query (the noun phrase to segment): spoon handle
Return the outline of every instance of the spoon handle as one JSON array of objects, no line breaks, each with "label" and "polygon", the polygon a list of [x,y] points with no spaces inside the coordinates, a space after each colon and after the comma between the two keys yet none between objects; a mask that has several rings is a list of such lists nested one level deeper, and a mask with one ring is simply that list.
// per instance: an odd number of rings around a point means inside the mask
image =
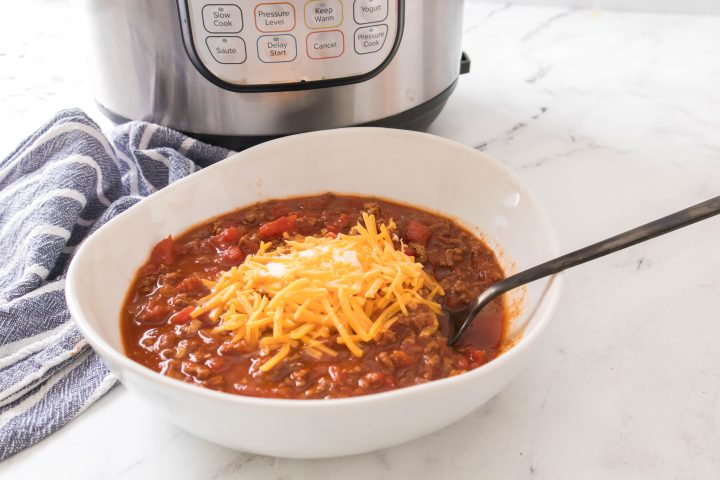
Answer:
[{"label": "spoon handle", "polygon": [[479,296],[472,307],[470,314],[449,342],[451,344],[456,342],[482,308],[495,298],[503,293],[523,285],[565,270],[667,233],[713,216],[720,213],[720,196],[719,196],[693,206],[604,240],[528,269],[506,278],[493,284]]}]

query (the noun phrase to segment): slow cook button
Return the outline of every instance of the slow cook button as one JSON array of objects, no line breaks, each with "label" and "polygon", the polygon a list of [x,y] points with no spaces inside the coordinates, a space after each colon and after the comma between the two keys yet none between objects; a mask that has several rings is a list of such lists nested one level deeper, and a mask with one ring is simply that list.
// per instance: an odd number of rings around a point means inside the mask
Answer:
[{"label": "slow cook button", "polygon": [[206,43],[211,54],[217,62],[225,64],[240,64],[246,62],[246,45],[242,38],[234,36],[220,37],[216,36],[206,37]]},{"label": "slow cook button", "polygon": [[211,33],[238,33],[242,30],[243,26],[242,12],[238,6],[229,4],[211,4],[203,7],[202,12],[203,21],[205,29]]},{"label": "slow cook button", "polygon": [[355,51],[359,54],[366,54],[379,51],[384,46],[388,31],[388,26],[383,24],[384,25],[378,25],[360,28],[355,32],[354,39],[354,43]]},{"label": "slow cook button", "polygon": [[291,35],[267,35],[258,38],[258,56],[261,61],[267,63],[290,62],[296,59],[297,53],[297,46],[295,38]]},{"label": "slow cook button", "polygon": [[354,5],[354,19],[356,23],[361,24],[371,23],[384,21],[387,17],[388,13],[388,4],[387,0],[355,0]]},{"label": "slow cook button", "polygon": [[322,59],[335,58],[341,56],[344,52],[344,36],[342,32],[337,30],[327,31],[310,33],[307,38],[307,52],[309,57],[313,59]]},{"label": "slow cook button", "polygon": [[311,0],[306,3],[305,8],[305,22],[308,28],[312,29],[338,27],[342,22],[343,18],[343,8],[340,0]]},{"label": "slow cook button", "polygon": [[292,4],[285,2],[279,2],[277,3],[263,3],[256,5],[254,13],[256,26],[259,31],[264,32],[286,32],[295,29],[295,11]]}]

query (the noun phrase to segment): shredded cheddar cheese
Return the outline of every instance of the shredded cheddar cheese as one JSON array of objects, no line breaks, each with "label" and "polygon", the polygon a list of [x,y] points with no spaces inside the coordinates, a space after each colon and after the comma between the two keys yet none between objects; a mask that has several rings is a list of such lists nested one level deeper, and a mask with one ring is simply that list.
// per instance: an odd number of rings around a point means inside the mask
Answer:
[{"label": "shredded cheddar cheese", "polygon": [[[340,234],[333,238],[304,237],[286,238],[284,244],[269,252],[270,243],[262,243],[257,253],[247,257],[243,264],[221,273],[215,282],[204,281],[211,293],[199,301],[191,316],[196,318],[204,314],[217,323],[215,332],[230,332],[236,342],[243,340],[257,345],[265,359],[258,369],[268,372],[296,349],[316,358],[336,356],[339,348],[345,348],[358,358],[364,354],[363,347],[388,329],[400,315],[408,315],[408,308],[423,304],[436,314],[441,314],[441,307],[433,298],[444,293],[442,287],[423,270],[423,266],[394,246],[393,237],[396,226],[392,221],[378,226],[373,215],[363,214],[363,225],[356,225],[349,234]],[[437,329],[437,319],[432,331],[422,332],[431,336]]]}]

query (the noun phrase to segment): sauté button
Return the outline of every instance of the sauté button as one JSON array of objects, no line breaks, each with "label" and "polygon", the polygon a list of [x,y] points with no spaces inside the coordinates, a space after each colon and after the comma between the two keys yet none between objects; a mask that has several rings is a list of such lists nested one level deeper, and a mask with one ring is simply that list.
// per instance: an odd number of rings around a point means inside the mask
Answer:
[{"label": "saut\u00e9 button", "polygon": [[295,11],[292,4],[285,2],[277,3],[263,3],[256,5],[254,13],[256,26],[259,31],[264,32],[285,32],[290,31],[295,28]]},{"label": "saut\u00e9 button", "polygon": [[210,4],[203,7],[202,12],[203,21],[205,29],[211,33],[239,33],[243,27],[242,11],[238,6],[229,4]]},{"label": "saut\u00e9 button", "polygon": [[211,54],[217,62],[225,64],[240,64],[246,62],[246,46],[244,41],[241,37],[231,36],[220,37],[218,36],[211,36],[206,38],[206,43]]},{"label": "saut\u00e9 button", "polygon": [[356,23],[361,24],[371,23],[384,21],[387,17],[388,13],[388,4],[387,0],[355,0],[354,5],[354,19]]},{"label": "saut\u00e9 button", "polygon": [[388,30],[388,26],[383,24],[384,25],[378,25],[360,28],[355,32],[354,39],[354,43],[355,51],[359,54],[366,54],[379,51],[383,46],[387,37]]},{"label": "saut\u00e9 button", "polygon": [[344,36],[342,32],[338,30],[314,32],[307,35],[307,53],[310,58],[315,59],[320,59],[335,58],[341,56],[344,52]]},{"label": "saut\u00e9 button", "polygon": [[263,62],[268,63],[290,62],[296,59],[297,53],[297,46],[295,38],[291,35],[267,35],[259,37],[257,42],[259,59]]},{"label": "saut\u00e9 button", "polygon": [[311,0],[306,3],[305,8],[305,21],[308,28],[312,29],[337,27],[342,23],[343,17],[343,7],[340,0]]}]

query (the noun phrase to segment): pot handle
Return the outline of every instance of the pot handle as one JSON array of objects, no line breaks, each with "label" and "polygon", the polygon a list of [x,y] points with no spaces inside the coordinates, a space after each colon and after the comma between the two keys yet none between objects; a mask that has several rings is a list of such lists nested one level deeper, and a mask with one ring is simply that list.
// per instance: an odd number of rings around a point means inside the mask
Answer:
[{"label": "pot handle", "polygon": [[466,52],[463,51],[461,55],[460,72],[460,74],[466,74],[470,72],[471,61],[469,57]]}]

